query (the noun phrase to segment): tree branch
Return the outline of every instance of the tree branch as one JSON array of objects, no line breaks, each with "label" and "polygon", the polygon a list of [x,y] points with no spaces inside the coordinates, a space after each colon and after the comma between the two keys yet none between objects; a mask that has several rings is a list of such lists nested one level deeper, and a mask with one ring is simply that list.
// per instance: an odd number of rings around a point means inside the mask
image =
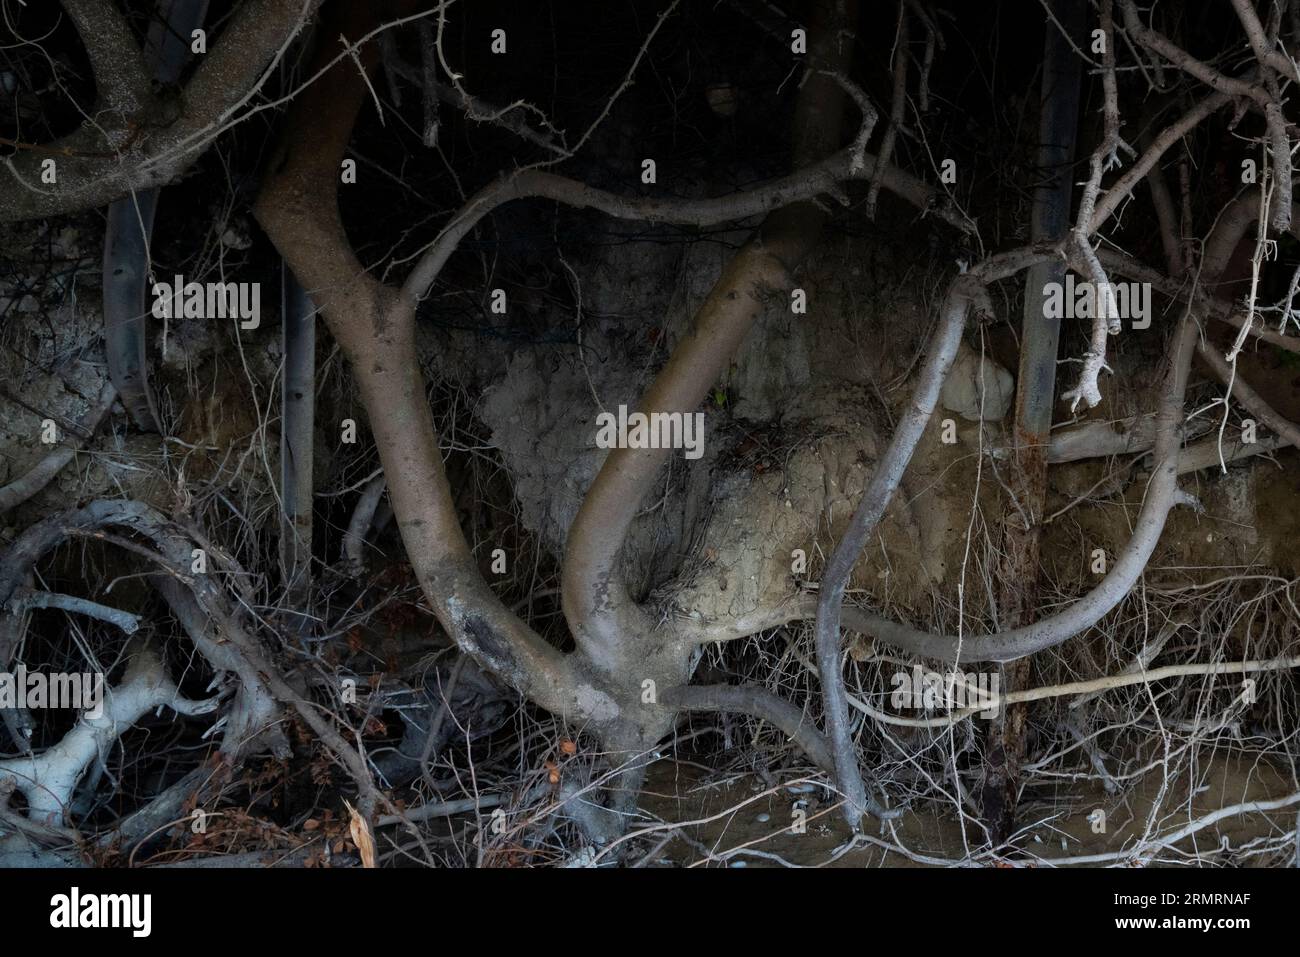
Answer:
[{"label": "tree branch", "polygon": [[0,488],[0,514],[12,509],[45,488],[88,442],[110,409],[118,394],[111,382],[105,382],[97,400],[80,422],[81,430],[85,437],[78,437],[63,444],[46,455],[21,477]]},{"label": "tree branch", "polygon": [[[178,103],[152,94],[127,114],[99,117],[37,151],[29,151],[1,160],[13,182],[0,178],[0,223],[64,214],[103,205],[131,191],[162,185],[181,173],[228,124],[239,109],[248,102],[272,72],[266,68],[278,58],[322,0],[247,0],[192,76]],[[42,160],[56,157],[57,182],[48,186],[42,183]],[[98,23],[91,0],[75,0],[74,7],[85,10],[88,23]],[[140,61],[140,50],[135,48],[130,60]],[[121,47],[118,35],[113,49]]]},{"label": "tree branch", "polygon": [[77,724],[55,745],[39,755],[0,761],[0,780],[10,778],[28,801],[28,817],[41,824],[60,824],[78,781],[93,761],[102,755],[117,738],[148,712],[164,704],[183,714],[203,714],[216,708],[216,699],[199,702],[186,700],[168,676],[160,659],[144,646],[138,644],[133,659],[122,681],[116,688],[106,689],[101,716],[95,718],[83,713]]},{"label": "tree branch", "polygon": [[83,614],[112,624],[129,635],[138,630],[140,619],[137,615],[83,598],[64,594],[22,589],[3,608],[9,614],[20,615],[30,608],[58,609],[72,613]]},{"label": "tree branch", "polygon": [[896,426],[890,445],[877,463],[860,502],[824,570],[819,591],[815,634],[818,670],[821,677],[827,722],[836,764],[838,784],[846,799],[845,810],[849,825],[856,830],[868,805],[850,729],[847,700],[842,679],[840,628],[841,607],[852,569],[885,513],[937,403],[945,379],[958,353],[968,311],[973,307],[990,316],[992,312],[983,283],[1028,266],[1041,257],[1019,250],[984,261],[975,272],[959,276],[951,283],[943,305],[941,317],[924,364],[919,373],[910,404]]},{"label": "tree branch", "polygon": [[84,45],[92,70],[100,106],[126,117],[133,114],[151,99],[150,78],[141,48],[137,44],[126,20],[111,0],[61,0],[64,10],[74,24]]},{"label": "tree branch", "polygon": [[818,730],[813,720],[792,704],[764,689],[751,685],[719,685],[705,686],[693,685],[673,689],[666,697],[666,703],[683,711],[692,712],[733,712],[746,714],[768,722],[783,732],[820,768],[833,776],[836,769],[829,742]]},{"label": "tree branch", "polygon": [[[102,534],[104,528],[119,527],[140,535],[155,546],[158,552],[147,552],[168,572],[168,580],[158,586],[200,651],[215,670],[234,673],[241,681],[230,714],[222,750],[229,755],[243,753],[255,740],[264,740],[273,751],[285,748],[282,736],[268,730],[278,711],[267,703],[271,697],[259,670],[236,655],[233,649],[256,644],[245,631],[223,590],[210,575],[183,575],[179,569],[189,569],[194,542],[177,532],[161,514],[139,502],[101,500],[48,518],[30,527],[11,545],[0,563],[0,608],[6,608],[15,599],[38,560],[72,534]],[[6,668],[20,639],[18,614],[1,614],[0,619],[0,668]]]},{"label": "tree branch", "polygon": [[[572,715],[587,708],[610,715],[618,708],[593,693],[577,701],[577,681],[564,657],[505,607],[483,580],[459,524],[415,353],[413,308],[395,320],[397,293],[365,272],[347,239],[337,208],[338,168],[367,89],[353,62],[334,62],[330,49],[318,49],[313,67],[324,72],[297,101],[286,122],[277,155],[253,211],[317,307],[352,366],[388,484],[390,498],[412,566],[441,624],[461,649],[550,711]],[[383,11],[357,6],[332,8],[327,35],[362,36]],[[378,43],[368,42],[357,52],[363,70],[377,61]]]}]

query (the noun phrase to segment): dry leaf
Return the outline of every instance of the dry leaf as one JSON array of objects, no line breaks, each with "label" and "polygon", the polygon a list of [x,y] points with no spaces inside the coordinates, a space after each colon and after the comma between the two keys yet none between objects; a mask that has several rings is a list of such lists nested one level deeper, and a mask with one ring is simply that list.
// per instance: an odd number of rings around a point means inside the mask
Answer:
[{"label": "dry leaf", "polygon": [[349,828],[352,839],[360,854],[363,868],[373,868],[377,867],[374,841],[368,824],[355,808],[344,799],[344,803],[350,814]]}]

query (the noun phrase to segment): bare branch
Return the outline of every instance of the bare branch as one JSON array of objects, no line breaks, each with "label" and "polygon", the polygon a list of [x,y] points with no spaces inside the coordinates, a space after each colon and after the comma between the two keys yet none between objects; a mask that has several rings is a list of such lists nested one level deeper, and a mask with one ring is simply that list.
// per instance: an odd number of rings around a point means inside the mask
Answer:
[{"label": "bare branch", "polygon": [[9,614],[20,615],[32,608],[55,609],[86,615],[112,624],[127,634],[132,634],[138,629],[140,620],[139,616],[83,598],[57,593],[20,589],[14,597],[10,599],[4,610]]},{"label": "bare branch", "polygon": [[1103,71],[1103,93],[1104,135],[1091,156],[1089,178],[1082,195],[1073,236],[1074,254],[1082,264],[1079,270],[1093,282],[1097,307],[1088,350],[1084,353],[1082,368],[1077,385],[1062,396],[1062,400],[1070,400],[1072,412],[1082,402],[1090,409],[1102,402],[1097,378],[1106,365],[1107,337],[1120,332],[1120,322],[1110,282],[1095,254],[1089,237],[1091,224],[1103,174],[1119,163],[1118,152],[1121,144],[1115,71],[1114,34],[1112,18],[1112,0],[1100,0],[1100,26],[1104,36]]}]

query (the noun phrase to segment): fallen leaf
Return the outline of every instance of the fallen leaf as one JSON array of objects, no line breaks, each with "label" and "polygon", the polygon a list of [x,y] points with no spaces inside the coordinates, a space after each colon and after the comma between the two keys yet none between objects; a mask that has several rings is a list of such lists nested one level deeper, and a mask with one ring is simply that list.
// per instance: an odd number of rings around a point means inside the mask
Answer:
[{"label": "fallen leaf", "polygon": [[374,841],[368,823],[352,805],[344,799],[344,803],[350,813],[350,821],[349,828],[352,839],[360,854],[363,868],[373,868],[377,867]]}]

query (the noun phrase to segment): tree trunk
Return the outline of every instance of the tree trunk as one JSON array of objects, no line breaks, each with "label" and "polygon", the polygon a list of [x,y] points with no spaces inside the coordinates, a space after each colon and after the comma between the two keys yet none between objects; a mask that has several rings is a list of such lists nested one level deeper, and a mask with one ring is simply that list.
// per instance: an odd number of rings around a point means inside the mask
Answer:
[{"label": "tree trunk", "polygon": [[[1002,521],[1003,538],[996,575],[999,628],[1026,626],[1038,605],[1039,549],[1046,490],[1046,455],[1053,415],[1060,321],[1044,316],[1044,286],[1064,280],[1065,266],[1056,259],[1030,266],[1026,283],[1008,485],[1015,500],[1006,502]],[[1066,37],[1049,20],[1046,25],[1037,165],[1039,178],[1032,211],[1031,241],[1059,240],[1068,230],[1080,83],[1080,62]],[[1027,704],[1002,707],[988,728],[983,808],[985,822],[995,843],[1005,840],[1013,828],[1018,791],[1019,767],[1024,753]],[[1082,36],[1085,8],[1082,0],[1054,0],[1051,11],[1076,42]],[[1001,666],[1000,686],[1005,694],[1027,686],[1030,668],[1028,657]]]}]

